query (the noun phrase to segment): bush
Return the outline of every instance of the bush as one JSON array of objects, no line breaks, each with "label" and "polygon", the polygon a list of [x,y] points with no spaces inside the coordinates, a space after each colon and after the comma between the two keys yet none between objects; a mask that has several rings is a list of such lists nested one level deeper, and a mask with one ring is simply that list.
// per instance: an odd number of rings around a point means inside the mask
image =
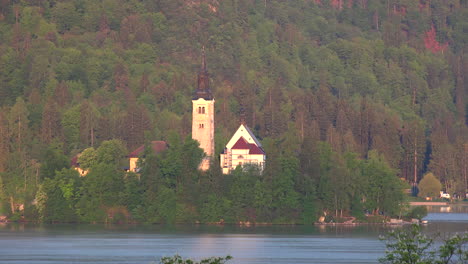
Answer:
[{"label": "bush", "polygon": [[423,178],[419,183],[418,185],[419,191],[418,196],[423,198],[428,197],[438,197],[439,193],[442,188],[442,186],[440,182],[433,174],[429,172],[429,173],[425,174]]},{"label": "bush", "polygon": [[420,220],[426,216],[428,212],[426,207],[424,206],[418,206],[413,208],[412,208],[408,214],[406,215],[410,218],[415,218]]},{"label": "bush", "polygon": [[358,196],[356,196],[352,203],[351,208],[351,215],[355,217],[359,220],[365,220],[364,208]]},{"label": "bush", "polygon": [[328,223],[336,222],[333,215],[329,214],[325,216],[325,222]]}]

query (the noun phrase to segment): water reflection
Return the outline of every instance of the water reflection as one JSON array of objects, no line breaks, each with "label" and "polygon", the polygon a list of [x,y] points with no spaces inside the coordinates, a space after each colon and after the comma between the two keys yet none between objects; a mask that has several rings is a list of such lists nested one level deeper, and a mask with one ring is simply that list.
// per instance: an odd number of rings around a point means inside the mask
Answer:
[{"label": "water reflection", "polygon": [[[409,226],[383,226],[378,224],[354,226],[262,226],[240,227],[236,226],[176,225],[171,226],[153,225],[45,225],[23,224],[6,224],[0,226],[0,264],[13,263],[35,264],[50,263],[60,264],[71,263],[123,263],[156,263],[161,257],[179,254],[185,257],[200,258],[211,256],[224,256],[229,254],[235,257],[229,264],[244,263],[377,263],[377,259],[384,254],[384,243],[378,238],[393,228],[409,228]],[[459,232],[466,232],[468,227],[468,213],[464,206],[461,210],[451,209],[450,213],[442,213],[438,208],[431,208],[428,216],[429,224],[422,227],[423,232],[430,234],[439,234],[443,237]]]},{"label": "water reflection", "polygon": [[428,214],[424,219],[430,222],[459,222],[463,223],[466,222],[467,226],[465,226],[464,231],[468,231],[468,204],[463,203],[459,204],[454,204],[439,206],[427,206],[428,210]]},{"label": "water reflection", "polygon": [[461,203],[457,204],[452,204],[444,205],[430,206],[432,205],[427,206],[428,212],[431,213],[463,213],[468,214],[468,204],[466,203]]}]

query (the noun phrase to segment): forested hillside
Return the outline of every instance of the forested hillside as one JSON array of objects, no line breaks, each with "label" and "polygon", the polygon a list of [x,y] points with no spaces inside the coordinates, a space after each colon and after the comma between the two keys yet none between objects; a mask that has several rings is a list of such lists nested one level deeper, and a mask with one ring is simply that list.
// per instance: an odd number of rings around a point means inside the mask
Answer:
[{"label": "forested hillside", "polygon": [[[80,221],[95,222],[120,219],[148,222],[213,222],[217,221],[312,222],[325,211],[335,215],[362,215],[364,211],[391,215],[400,212],[402,182],[419,182],[425,173],[432,172],[448,192],[466,193],[468,184],[468,0],[460,0],[116,0],[0,0],[0,214],[13,219],[41,219],[45,221]],[[267,154],[266,171],[261,175],[253,169],[223,176],[216,161],[208,173],[197,172],[196,168],[202,154],[191,138],[191,100],[200,63],[202,46],[206,47],[207,63],[216,104],[216,152],[220,153],[239,124],[239,110],[244,109],[247,123],[262,142]],[[167,140],[170,149],[157,157],[148,151],[141,175],[127,174],[121,169],[129,152],[150,140]],[[87,177],[80,177],[70,166],[70,159],[88,148]]]}]

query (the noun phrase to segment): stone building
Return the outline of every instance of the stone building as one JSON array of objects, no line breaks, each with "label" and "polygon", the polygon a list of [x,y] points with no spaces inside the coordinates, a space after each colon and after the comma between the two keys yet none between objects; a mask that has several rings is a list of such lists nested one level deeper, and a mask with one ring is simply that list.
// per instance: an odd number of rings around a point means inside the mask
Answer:
[{"label": "stone building", "polygon": [[208,170],[214,153],[214,130],[215,126],[214,121],[214,105],[215,101],[212,94],[209,83],[209,76],[206,65],[205,52],[203,48],[202,57],[202,62],[200,70],[198,74],[197,88],[194,94],[192,101],[193,108],[192,115],[192,138],[198,141],[205,153],[205,157],[202,161],[199,168],[204,171]]}]

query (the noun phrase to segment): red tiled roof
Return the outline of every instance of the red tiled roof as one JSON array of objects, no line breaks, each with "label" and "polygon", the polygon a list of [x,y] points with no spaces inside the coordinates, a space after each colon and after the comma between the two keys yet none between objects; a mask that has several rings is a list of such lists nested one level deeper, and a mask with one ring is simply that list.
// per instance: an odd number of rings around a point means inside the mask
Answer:
[{"label": "red tiled roof", "polygon": [[257,145],[248,143],[243,137],[240,137],[238,141],[233,145],[232,149],[247,149],[249,150],[249,154],[265,154],[265,152],[259,147]]},{"label": "red tiled roof", "polygon": [[249,154],[260,154],[264,155],[265,153],[262,148],[259,147],[254,144],[249,144]]},{"label": "red tiled roof", "polygon": [[[152,141],[151,144],[151,146],[153,150],[155,153],[159,153],[167,149],[167,143],[164,141]],[[144,145],[142,145],[129,154],[130,159],[131,158],[135,158],[140,156],[144,151]]]},{"label": "red tiled roof", "polygon": [[238,141],[233,145],[232,149],[249,149],[249,143],[242,137],[240,137]]}]

